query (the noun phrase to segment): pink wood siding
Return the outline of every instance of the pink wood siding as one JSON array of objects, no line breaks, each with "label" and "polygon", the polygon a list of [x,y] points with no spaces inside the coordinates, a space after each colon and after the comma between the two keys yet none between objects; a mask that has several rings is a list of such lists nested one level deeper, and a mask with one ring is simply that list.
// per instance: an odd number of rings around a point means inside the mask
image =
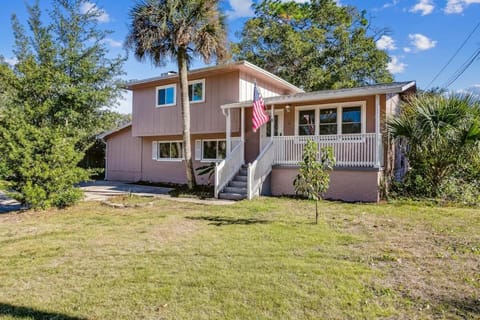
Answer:
[{"label": "pink wood siding", "polygon": [[[192,134],[205,133],[226,132],[226,120],[220,108],[221,105],[236,102],[238,102],[239,94],[239,71],[226,73],[211,75],[204,77],[188,79],[193,80],[205,79],[205,102],[201,103],[191,103],[191,130]],[[177,83],[176,91],[177,95],[177,105],[169,107],[156,107],[156,89],[157,83],[145,88],[138,88],[133,91],[133,136],[142,136],[177,135],[182,133],[182,119],[180,103],[179,84]],[[239,110],[232,110],[232,131],[239,131]]]},{"label": "pink wood siding", "polygon": [[[334,170],[331,174],[330,188],[324,198],[353,202],[357,201],[366,202],[379,202],[379,181],[381,173],[378,171],[341,170]],[[298,170],[294,168],[274,168],[272,172],[271,181],[271,186],[272,194],[276,196],[285,195],[294,195],[295,193],[293,186],[294,179],[298,173]]]},{"label": "pink wood siding", "polygon": [[[152,141],[181,141],[183,136],[177,135],[175,136],[168,136],[146,137],[143,138],[143,159],[141,180],[153,182],[179,183],[181,184],[186,183],[185,167],[183,161],[158,161],[152,159]],[[195,160],[195,141],[205,139],[225,139],[225,134],[203,134],[199,135],[192,135],[192,155]],[[196,175],[197,184],[204,184],[213,183],[213,176],[209,182],[207,175],[200,176]],[[194,161],[194,169],[208,164],[210,162]]]},{"label": "pink wood siding", "polygon": [[106,166],[106,180],[135,181],[139,181],[141,174],[141,138],[136,137],[132,137],[131,127],[128,127],[108,137],[107,141]]}]

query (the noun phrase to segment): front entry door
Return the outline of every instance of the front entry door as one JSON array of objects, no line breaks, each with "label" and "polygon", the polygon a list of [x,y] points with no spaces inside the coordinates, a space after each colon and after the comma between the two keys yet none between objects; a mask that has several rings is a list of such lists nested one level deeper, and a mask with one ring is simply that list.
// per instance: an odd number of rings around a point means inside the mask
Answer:
[{"label": "front entry door", "polygon": [[[284,126],[284,115],[283,110],[274,110],[274,129],[273,136],[283,136]],[[271,125],[272,117],[270,117],[270,121],[262,126],[260,132],[260,148],[259,153],[263,150],[264,146],[267,145],[271,138]],[[271,116],[271,112],[272,111],[268,110],[269,115]]]}]

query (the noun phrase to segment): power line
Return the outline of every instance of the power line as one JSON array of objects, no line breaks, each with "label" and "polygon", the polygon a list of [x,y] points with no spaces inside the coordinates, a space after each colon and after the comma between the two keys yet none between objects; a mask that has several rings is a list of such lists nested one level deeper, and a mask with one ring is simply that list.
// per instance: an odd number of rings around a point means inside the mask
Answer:
[{"label": "power line", "polygon": [[453,55],[446,63],[442,68],[435,76],[430,82],[427,86],[427,88],[431,86],[431,85],[438,77],[447,67],[457,55],[460,52],[471,37],[480,26],[480,21],[473,29],[467,37]]},{"label": "power line", "polygon": [[444,85],[445,86],[442,87],[447,88],[457,80],[470,66],[480,55],[480,48],[478,48],[467,60],[452,76]]}]

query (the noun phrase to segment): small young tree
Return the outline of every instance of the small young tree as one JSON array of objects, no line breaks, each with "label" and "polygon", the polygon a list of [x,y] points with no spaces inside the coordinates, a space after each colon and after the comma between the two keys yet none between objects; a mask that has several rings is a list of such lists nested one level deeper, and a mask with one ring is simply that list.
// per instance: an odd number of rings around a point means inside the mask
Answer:
[{"label": "small young tree", "polygon": [[308,140],[303,153],[303,160],[300,164],[299,174],[297,176],[294,181],[294,187],[297,194],[301,194],[311,199],[315,200],[316,210],[315,223],[318,224],[318,201],[322,199],[329,186],[330,180],[330,172],[335,164],[336,161],[331,147],[322,147],[320,154],[321,154],[320,161],[318,161],[318,144],[312,140]]}]

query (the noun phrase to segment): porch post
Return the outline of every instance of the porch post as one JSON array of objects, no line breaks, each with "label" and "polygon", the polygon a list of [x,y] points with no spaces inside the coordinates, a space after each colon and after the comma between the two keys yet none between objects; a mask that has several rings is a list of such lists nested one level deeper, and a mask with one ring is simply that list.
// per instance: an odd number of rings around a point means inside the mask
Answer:
[{"label": "porch post", "polygon": [[241,107],[241,141],[244,142],[245,138],[245,107]]},{"label": "porch post", "polygon": [[227,157],[231,152],[231,110],[229,109],[227,110],[226,121],[226,141]]},{"label": "porch post", "polygon": [[[241,107],[241,138],[240,143],[244,145],[242,146],[245,146],[245,107]],[[242,147],[242,162],[245,163],[245,157],[244,152],[245,147]]]},{"label": "porch post", "polygon": [[271,108],[271,118],[272,118],[270,123],[271,131],[271,141],[273,141],[274,137],[274,123],[275,121],[274,106],[272,103]]},{"label": "porch post", "polygon": [[375,97],[375,125],[376,147],[376,161],[375,167],[379,168],[381,167],[382,149],[381,129],[380,126],[380,96],[377,94]]}]

